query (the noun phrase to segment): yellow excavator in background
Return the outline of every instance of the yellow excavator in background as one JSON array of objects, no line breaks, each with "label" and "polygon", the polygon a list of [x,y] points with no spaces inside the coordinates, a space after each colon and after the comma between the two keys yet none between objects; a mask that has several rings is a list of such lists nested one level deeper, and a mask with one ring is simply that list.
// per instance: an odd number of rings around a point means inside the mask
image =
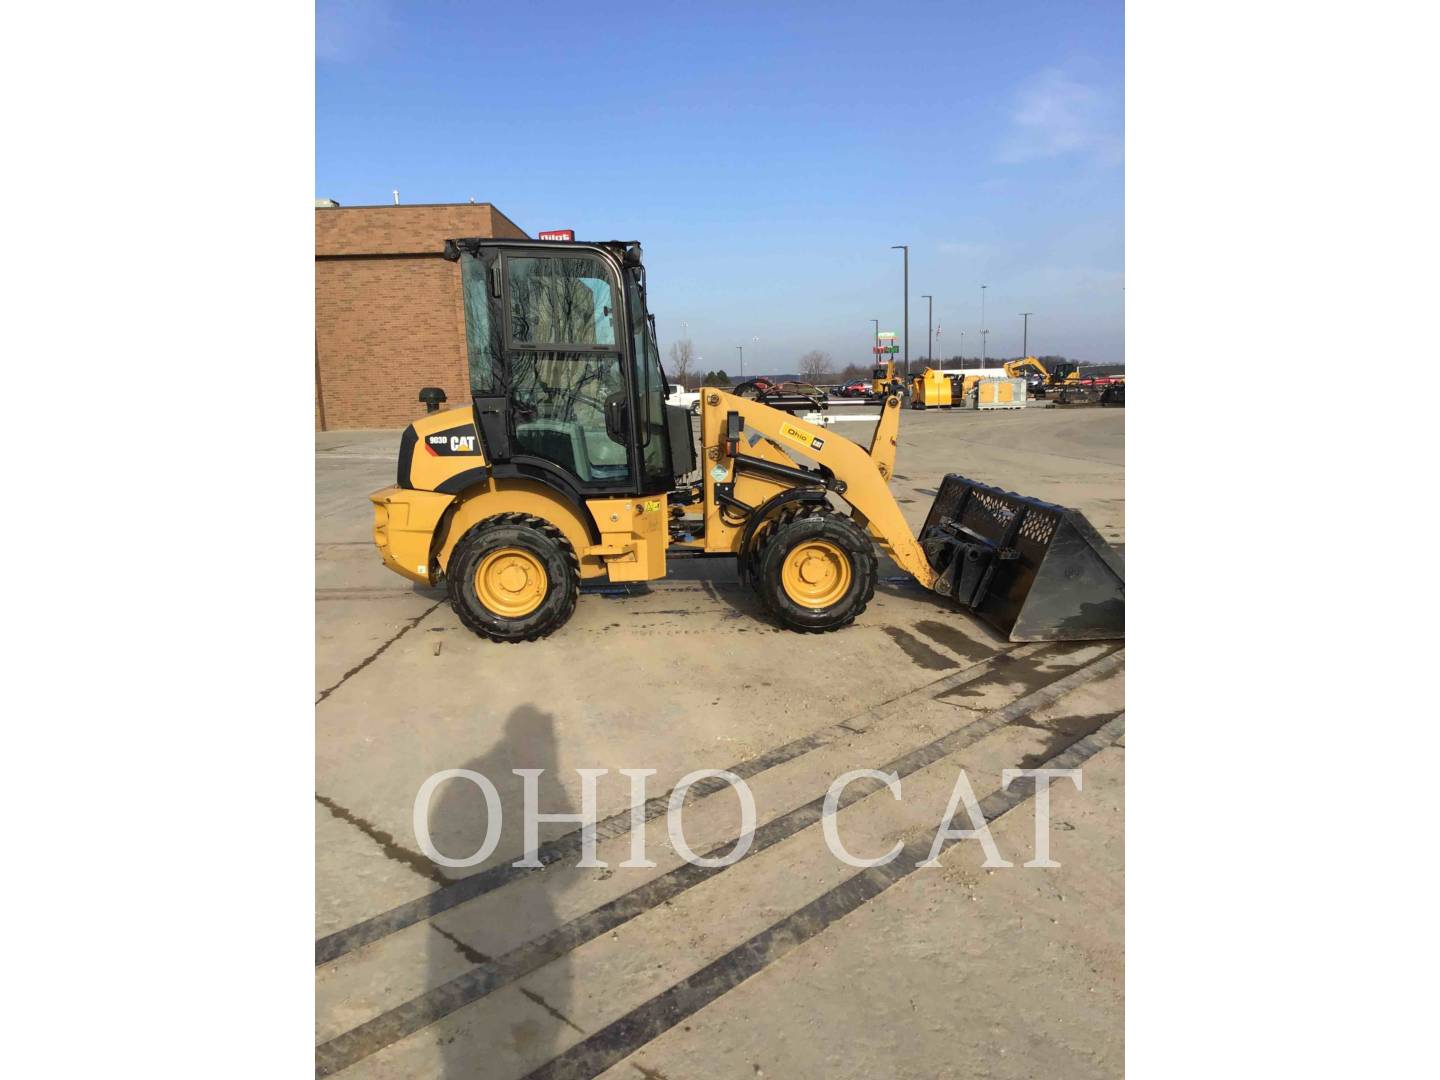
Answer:
[{"label": "yellow excavator in background", "polygon": [[424,586],[443,586],[461,623],[479,635],[500,642],[534,641],[561,627],[574,611],[582,581],[641,582],[663,579],[674,557],[735,557],[740,578],[779,624],[796,631],[825,632],[847,625],[865,609],[877,586],[877,548],[925,589],[938,592],[1014,641],[1124,638],[1124,572],[1117,555],[1080,513],[955,475],[945,476],[919,536],[912,532],[888,486],[897,453],[901,397],[887,396],[868,449],[776,406],[709,387],[701,391],[698,459],[689,409],[665,404],[666,383],[646,302],[645,275],[638,243],[467,239],[446,241],[445,257],[458,263],[472,398],[465,406],[438,412],[444,392],[427,387],[420,396],[433,410],[407,427],[401,438],[396,483],[372,494],[375,544],[386,567]]},{"label": "yellow excavator in background", "polygon": [[1040,374],[1039,386],[1032,384],[1032,395],[1044,399],[1053,390],[1056,394],[1056,405],[1124,405],[1124,375],[1082,379],[1079,363],[1059,362],[1050,369],[1033,356],[1004,364],[1007,374],[1020,375],[1028,369]]},{"label": "yellow excavator in background", "polygon": [[1031,392],[1035,397],[1044,398],[1049,390],[1069,387],[1078,387],[1080,376],[1078,363],[1064,362],[1056,364],[1053,371],[1035,357],[1028,356],[1004,364],[1004,370],[1007,375],[1013,377],[1025,377],[1026,370],[1035,372],[1042,378],[1038,386],[1032,386]]}]

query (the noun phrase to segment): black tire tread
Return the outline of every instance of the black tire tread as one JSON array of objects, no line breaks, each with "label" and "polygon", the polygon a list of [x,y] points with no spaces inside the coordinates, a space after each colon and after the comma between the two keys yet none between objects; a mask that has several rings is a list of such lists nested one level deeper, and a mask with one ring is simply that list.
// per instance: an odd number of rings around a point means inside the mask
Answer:
[{"label": "black tire tread", "polygon": [[[878,571],[878,564],[869,535],[847,516],[839,514],[830,504],[815,503],[789,504],[777,516],[775,522],[764,530],[752,557],[754,589],[769,613],[788,629],[806,633],[829,633],[849,625],[864,612],[873,598]],[[869,562],[868,574],[862,575],[868,582],[863,594],[844,620],[833,625],[820,627],[798,626],[783,620],[772,599],[771,591],[760,579],[760,571],[766,551],[785,530],[785,526],[802,519],[822,515],[848,524],[863,535],[862,551]]]},{"label": "black tire tread", "polygon": [[535,641],[548,636],[569,620],[578,602],[580,563],[571,544],[561,531],[547,520],[517,512],[507,512],[486,518],[472,526],[457,543],[451,557],[452,564],[462,546],[483,532],[498,526],[524,526],[539,532],[555,543],[564,555],[570,568],[561,609],[552,620],[521,637],[498,636],[485,624],[478,620],[460,595],[461,580],[459,576],[446,575],[447,591],[452,609],[466,628],[486,639],[506,644]]}]

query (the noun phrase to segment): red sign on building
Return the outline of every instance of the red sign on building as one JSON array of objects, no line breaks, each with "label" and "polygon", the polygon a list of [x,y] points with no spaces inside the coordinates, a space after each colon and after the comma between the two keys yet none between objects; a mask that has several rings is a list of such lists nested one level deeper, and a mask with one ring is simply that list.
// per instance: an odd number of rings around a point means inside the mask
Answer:
[{"label": "red sign on building", "polygon": [[573,242],[575,233],[572,229],[565,229],[561,230],[543,231],[538,233],[538,239],[543,240]]}]

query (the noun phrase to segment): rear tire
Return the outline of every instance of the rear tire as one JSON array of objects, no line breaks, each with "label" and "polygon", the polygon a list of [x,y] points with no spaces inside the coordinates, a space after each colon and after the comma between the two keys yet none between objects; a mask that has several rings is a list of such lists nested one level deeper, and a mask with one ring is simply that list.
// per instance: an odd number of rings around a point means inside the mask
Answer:
[{"label": "rear tire", "polygon": [[777,522],[766,530],[752,564],[756,590],[772,615],[787,628],[800,632],[823,633],[848,625],[864,611],[874,593],[878,563],[868,534],[849,518],[836,514],[827,506],[808,505],[785,511]]},{"label": "rear tire", "polygon": [[557,630],[573,613],[578,597],[579,565],[572,547],[556,527],[535,516],[513,513],[487,518],[469,529],[453,550],[446,573],[450,604],[462,623],[475,634],[504,644],[538,640]]}]

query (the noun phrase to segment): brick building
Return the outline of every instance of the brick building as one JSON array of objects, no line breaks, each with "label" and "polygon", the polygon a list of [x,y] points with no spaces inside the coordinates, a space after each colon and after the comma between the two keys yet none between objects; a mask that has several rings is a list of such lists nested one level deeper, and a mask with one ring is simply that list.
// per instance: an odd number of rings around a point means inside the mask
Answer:
[{"label": "brick building", "polygon": [[527,234],[489,203],[345,207],[316,205],[316,332],[315,336],[316,424],[318,430],[401,427],[423,411],[415,398],[422,386],[441,386],[452,404],[465,402],[469,393],[463,316],[458,267],[440,255],[446,238],[473,237],[527,238]]}]

